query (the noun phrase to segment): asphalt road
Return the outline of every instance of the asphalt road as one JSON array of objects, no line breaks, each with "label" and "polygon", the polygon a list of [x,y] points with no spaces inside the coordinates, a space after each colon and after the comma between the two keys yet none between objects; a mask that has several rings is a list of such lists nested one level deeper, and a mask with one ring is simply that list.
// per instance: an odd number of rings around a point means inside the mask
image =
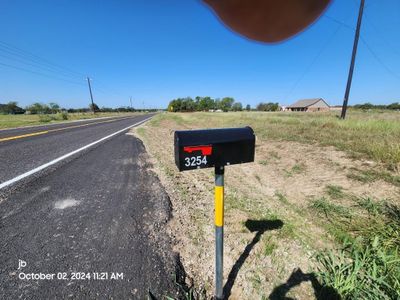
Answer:
[{"label": "asphalt road", "polygon": [[[140,141],[125,131],[77,154],[28,180],[15,184],[19,187],[6,193],[0,203],[0,299],[147,299],[149,290],[157,299],[167,295],[181,298],[174,281],[174,275],[180,275],[170,241],[165,232],[165,225],[171,214],[169,200],[155,174],[151,172],[144,147]],[[138,122],[150,116],[141,116],[55,131],[39,135],[0,142],[0,183],[12,177]],[[23,129],[12,132],[13,136],[56,128],[51,127]],[[18,270],[20,260],[26,262],[26,266]],[[72,125],[62,124],[55,127],[62,128]],[[0,137],[11,136],[3,131]]]}]

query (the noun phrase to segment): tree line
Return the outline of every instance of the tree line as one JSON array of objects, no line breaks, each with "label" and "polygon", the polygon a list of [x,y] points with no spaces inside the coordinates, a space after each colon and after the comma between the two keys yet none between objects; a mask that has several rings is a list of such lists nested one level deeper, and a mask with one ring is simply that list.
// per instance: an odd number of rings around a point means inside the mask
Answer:
[{"label": "tree line", "polygon": [[[214,110],[229,111],[242,111],[243,109],[242,103],[236,101],[231,97],[225,97],[221,99],[214,99],[210,97],[202,97],[198,96],[193,99],[190,97],[183,98],[179,98],[171,100],[168,106],[168,111],[173,112],[183,112],[206,111]],[[250,110],[250,105],[246,105],[246,109]]]},{"label": "tree line", "polygon": [[206,111],[214,111],[218,110],[226,112],[229,111],[241,111],[245,110],[248,111],[252,110],[265,111],[279,111],[279,103],[268,102],[264,103],[264,102],[258,104],[254,110],[248,103],[244,108],[241,102],[237,101],[231,97],[225,97],[221,99],[217,98],[215,99],[209,96],[203,97],[198,96],[194,98],[189,97],[181,98],[174,99],[170,101],[167,109],[171,112],[183,112]]},{"label": "tree line", "polygon": [[95,111],[96,112],[133,112],[138,110],[131,107],[121,107],[115,108],[103,107],[99,108],[97,104],[92,105],[91,103],[88,107],[80,108],[70,108],[68,109],[60,107],[57,103],[53,102],[46,104],[37,102],[27,106],[24,108],[20,107],[16,101],[12,101],[5,104],[0,104],[0,114],[55,114],[64,112],[65,113],[83,113]]},{"label": "tree line", "polygon": [[396,110],[400,110],[400,104],[399,102],[395,102],[388,105],[378,104],[380,105],[375,105],[370,103],[358,104],[352,106],[353,108],[364,109],[362,110],[375,109],[383,109]]}]

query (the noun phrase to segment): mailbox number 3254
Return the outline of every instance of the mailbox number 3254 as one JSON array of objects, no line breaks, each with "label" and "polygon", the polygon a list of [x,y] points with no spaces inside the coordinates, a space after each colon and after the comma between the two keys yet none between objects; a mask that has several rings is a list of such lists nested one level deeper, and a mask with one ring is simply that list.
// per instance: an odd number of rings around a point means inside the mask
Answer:
[{"label": "mailbox number 3254", "polygon": [[195,166],[205,165],[207,164],[207,160],[206,156],[196,156],[192,157],[186,157],[185,160],[185,165],[186,167]]}]

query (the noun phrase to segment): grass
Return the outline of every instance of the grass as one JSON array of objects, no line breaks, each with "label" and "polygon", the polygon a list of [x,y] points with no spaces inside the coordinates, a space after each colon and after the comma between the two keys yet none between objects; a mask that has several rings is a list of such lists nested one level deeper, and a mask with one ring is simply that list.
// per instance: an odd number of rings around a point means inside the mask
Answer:
[{"label": "grass", "polygon": [[341,247],[338,251],[321,252],[315,257],[320,264],[318,275],[323,285],[335,289],[343,299],[400,299],[400,256],[399,252],[400,242],[400,209],[395,206],[386,205],[383,207],[376,206],[370,198],[361,200],[361,206],[370,211],[373,206],[372,213],[379,207],[380,215],[376,214],[373,222],[369,219],[359,220],[353,225],[352,229],[357,231],[357,237],[343,240]]},{"label": "grass", "polygon": [[320,213],[323,213],[327,218],[330,217],[334,217],[339,216],[348,218],[352,216],[351,215],[348,209],[342,206],[331,203],[332,202],[328,200],[324,197],[322,197],[317,199],[313,199],[311,202],[310,207]]},{"label": "grass", "polygon": [[384,171],[379,171],[370,169],[368,170],[362,170],[352,169],[352,170],[347,176],[351,179],[359,181],[365,183],[373,182],[378,180],[382,180],[387,182],[395,186],[400,187],[400,176],[391,174],[391,173]]},{"label": "grass", "polygon": [[289,170],[284,170],[285,176],[287,177],[291,177],[296,174],[300,174],[304,172],[305,172],[306,168],[304,164],[296,164],[288,171]]},{"label": "grass", "polygon": [[[163,114],[162,118],[173,119],[179,124],[196,127],[200,124],[204,124],[207,128],[218,127],[243,126],[249,125],[254,129],[258,139],[266,140],[270,139],[277,140],[295,141],[308,144],[312,143],[327,146],[333,146],[340,150],[346,151],[357,158],[364,157],[384,164],[391,170],[399,170],[400,160],[400,112],[379,112],[373,111],[367,112],[354,110],[350,110],[346,120],[339,119],[336,112],[320,113],[289,113],[285,112],[279,113],[245,112],[227,113],[222,114],[210,113],[194,113],[190,114],[176,113]],[[274,157],[273,153],[269,154]]]},{"label": "grass", "polygon": [[363,197],[356,199],[358,206],[366,210],[369,215],[371,215],[375,216],[382,213],[384,205],[384,201],[377,202],[370,197]]},{"label": "grass", "polygon": [[278,247],[276,243],[270,238],[266,238],[264,242],[264,255],[267,256],[271,256],[276,248]]},{"label": "grass", "polygon": [[[290,261],[291,257],[305,257],[324,247],[330,248],[317,253],[316,260],[307,260],[308,266],[318,271],[318,278],[323,287],[335,289],[343,299],[399,299],[400,260],[399,255],[400,244],[399,209],[388,206],[389,200],[378,200],[371,196],[365,196],[362,189],[352,190],[349,184],[337,185],[340,180],[332,179],[332,183],[323,186],[323,195],[315,197],[315,190],[306,192],[298,197],[284,190],[286,185],[265,180],[263,173],[253,173],[252,183],[262,182],[272,188],[263,194],[258,192],[259,184],[242,189],[243,181],[233,183],[227,179],[226,204],[227,219],[234,216],[256,219],[283,220],[283,227],[277,231],[264,234],[258,253],[249,257],[241,272],[250,272],[255,276],[247,279],[253,287],[252,295],[256,298],[269,293],[270,288],[264,278],[266,270],[260,270],[258,266],[271,262],[274,267],[282,269],[282,277],[271,275],[271,281],[275,285],[286,281],[288,273],[287,266],[296,262]],[[351,180],[361,181],[356,186],[365,186],[370,192],[369,183],[381,180],[400,188],[399,161],[397,149],[400,144],[400,113],[394,112],[362,112],[350,110],[349,119],[344,121],[337,119],[334,113],[271,113],[243,112],[218,114],[212,113],[160,114],[146,125],[146,132],[138,132],[148,137],[153,136],[156,147],[160,142],[171,142],[173,129],[192,129],[204,125],[210,128],[225,127],[252,126],[257,136],[257,146],[266,149],[266,156],[257,161],[263,172],[269,172],[274,166],[277,176],[286,177],[280,172],[284,168],[290,183],[298,173],[307,178],[312,169],[298,161],[287,168],[286,153],[276,148],[267,148],[271,140],[306,143],[310,145],[333,146],[348,153],[355,160],[362,158],[380,163],[367,162],[368,168],[361,170],[351,167],[359,164],[348,162],[345,169],[340,169],[341,175],[348,173],[348,183],[355,183]],[[173,193],[181,193],[175,171],[171,171],[170,177],[176,181]],[[238,286],[248,289],[249,285],[238,277]],[[206,211],[199,211],[200,215],[207,217],[212,208],[211,204]],[[289,258],[280,253],[285,248],[290,254]],[[314,147],[317,154],[326,149]],[[301,291],[293,290],[294,294],[304,296]],[[161,161],[170,154],[161,153]],[[204,240],[198,242],[198,247],[204,247]],[[232,237],[227,236],[227,242],[233,244]],[[275,188],[273,199],[269,192]],[[197,216],[197,211],[192,208],[192,214]],[[191,223],[200,223],[194,217]],[[239,235],[247,234],[244,229]],[[298,249],[292,245],[302,245]],[[289,143],[274,143],[285,145]]]},{"label": "grass", "polygon": [[289,202],[286,196],[283,194],[279,192],[275,192],[275,197],[282,203],[286,205],[289,205]]},{"label": "grass", "polygon": [[327,185],[325,189],[327,194],[333,199],[340,199],[344,198],[345,194],[342,187],[334,185]]},{"label": "grass", "polygon": [[124,113],[98,113],[94,114],[90,113],[56,113],[58,114],[40,115],[4,115],[0,114],[0,129],[12,128],[17,127],[27,126],[40,125],[44,123],[50,123],[60,122],[68,120],[74,120],[89,119],[102,117],[121,116],[129,114]]}]

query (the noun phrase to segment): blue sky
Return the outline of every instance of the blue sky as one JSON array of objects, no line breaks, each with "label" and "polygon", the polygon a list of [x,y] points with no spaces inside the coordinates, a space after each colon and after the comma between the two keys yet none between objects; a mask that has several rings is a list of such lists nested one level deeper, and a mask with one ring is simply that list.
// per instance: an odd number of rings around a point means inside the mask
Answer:
[{"label": "blue sky", "polygon": [[[234,97],[237,101],[254,106],[261,101],[271,101],[289,104],[300,98],[323,97],[332,105],[342,102],[350,59],[358,8],[360,0],[336,0],[319,20],[303,33],[283,43],[270,45],[249,41],[226,29],[216,18],[210,10],[197,0],[101,0],[0,0],[0,104],[12,100],[23,106],[36,101],[47,103],[54,101],[65,107],[85,107],[90,102],[85,76],[91,76],[95,101],[100,106],[127,106],[131,95],[134,107],[165,107],[172,98],[191,96]],[[350,100],[350,104],[367,102],[386,103],[400,101],[400,0],[366,0],[366,5]],[[33,57],[17,49],[32,53],[40,57]]]}]

